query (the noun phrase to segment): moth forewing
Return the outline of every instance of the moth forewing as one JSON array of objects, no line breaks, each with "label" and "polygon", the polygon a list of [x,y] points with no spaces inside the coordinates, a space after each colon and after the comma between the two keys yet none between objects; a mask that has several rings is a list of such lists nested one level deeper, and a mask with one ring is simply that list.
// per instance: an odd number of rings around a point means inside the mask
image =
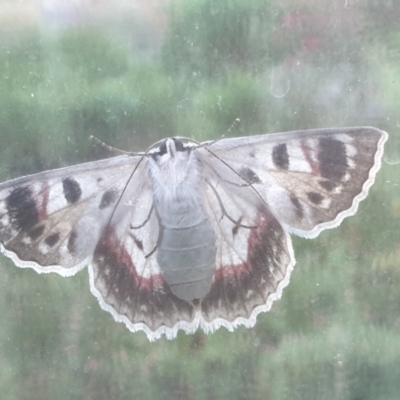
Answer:
[{"label": "moth forewing", "polygon": [[240,171],[244,165],[259,179],[253,185],[262,195],[265,202],[274,214],[289,232],[305,237],[312,238],[318,235],[322,230],[338,226],[345,217],[352,215],[357,211],[359,202],[366,197],[380,167],[384,144],[387,139],[387,133],[372,127],[359,127],[355,128],[336,128],[263,135],[245,138],[220,140],[211,146],[213,152],[225,161],[236,171]]},{"label": "moth forewing", "polygon": [[20,178],[0,184],[0,241],[3,246],[3,250],[20,267],[32,267],[39,272],[57,272],[65,276],[73,275],[90,261],[100,230],[108,221],[113,204],[119,194],[109,195],[123,188],[137,159],[125,156],[40,173]]}]

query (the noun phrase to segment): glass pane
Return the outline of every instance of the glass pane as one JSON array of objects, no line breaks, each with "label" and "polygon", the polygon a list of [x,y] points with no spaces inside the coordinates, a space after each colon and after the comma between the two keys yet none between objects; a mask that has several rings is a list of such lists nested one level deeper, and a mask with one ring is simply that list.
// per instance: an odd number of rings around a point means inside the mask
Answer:
[{"label": "glass pane", "polygon": [[117,148],[134,152],[143,151],[163,137],[184,136],[200,141],[303,129],[371,125],[390,133],[381,169],[367,199],[361,203],[357,214],[312,240],[292,236],[296,262],[290,283],[270,312],[260,314],[253,329],[241,327],[230,333],[224,327],[209,335],[199,330],[193,336],[180,332],[175,340],[161,339],[151,344],[143,332],[132,333],[101,308],[90,290],[87,268],[68,280],[56,274],[38,274],[31,269],[16,268],[11,260],[0,255],[0,311],[3,319],[0,331],[0,389],[2,399],[230,399],[292,399],[396,400],[400,391],[400,256],[399,247],[400,187],[399,182],[400,146],[399,136],[400,118],[400,36],[398,26],[400,4],[391,1],[321,0],[317,1],[227,0],[114,1],[0,0],[0,181],[51,169],[118,155],[88,139],[91,135]]}]

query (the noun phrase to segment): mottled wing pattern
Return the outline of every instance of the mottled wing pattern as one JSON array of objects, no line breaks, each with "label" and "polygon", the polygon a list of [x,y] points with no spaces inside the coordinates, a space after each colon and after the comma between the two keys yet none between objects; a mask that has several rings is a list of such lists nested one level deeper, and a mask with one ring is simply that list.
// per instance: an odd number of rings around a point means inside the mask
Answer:
[{"label": "mottled wing pattern", "polygon": [[153,192],[149,179],[147,159],[137,156],[123,156],[31,175],[0,184],[0,249],[19,266],[33,268],[38,272],[56,272],[63,276],[71,276],[87,265],[89,269],[91,291],[97,297],[102,308],[110,312],[117,321],[124,322],[132,331],[145,330],[150,338],[155,338],[153,332],[157,331],[157,337],[174,326],[190,325],[194,317],[193,306],[173,296],[161,275],[155,256],[160,227],[153,206]]},{"label": "mottled wing pattern", "polygon": [[387,134],[374,128],[343,128],[267,135],[211,142],[208,148],[202,150],[204,162],[208,169],[208,181],[207,200],[211,217],[215,223],[218,253],[214,281],[211,290],[201,303],[202,323],[206,331],[215,329],[222,324],[231,330],[238,325],[251,326],[255,324],[257,313],[269,310],[274,300],[280,297],[282,290],[288,283],[295,261],[289,231],[308,238],[317,236],[324,229],[335,227],[346,217],[355,213],[359,202],[365,198],[379,168]]},{"label": "mottled wing pattern", "polygon": [[57,272],[64,276],[72,275],[85,266],[91,259],[99,238],[110,220],[122,193],[140,157],[121,156],[114,158],[31,175],[0,184],[0,247],[19,267],[32,267],[38,272]]},{"label": "mottled wing pattern", "polygon": [[[339,225],[344,218],[354,214],[357,210],[359,202],[366,197],[380,167],[384,144],[388,134],[375,128],[361,127],[298,131],[279,134],[264,135],[235,139],[223,139],[210,145],[209,149],[253,186],[274,215],[290,233],[309,238],[316,237],[322,230]],[[213,160],[213,164],[217,170],[218,166]]]},{"label": "mottled wing pattern", "polygon": [[158,243],[160,236],[160,224],[153,202],[153,191],[148,178],[148,170],[147,159],[143,159],[142,163],[136,171],[125,190],[123,199],[116,209],[109,225],[103,231],[94,252],[92,263],[89,267],[91,289],[99,301],[102,308],[111,313],[116,321],[124,322],[129,329],[134,332],[140,330],[145,331],[151,341],[165,334],[169,337],[175,337],[178,327],[190,327],[194,318],[194,309],[192,304],[179,299],[172,294],[162,275],[156,259]]},{"label": "mottled wing pattern", "polygon": [[206,331],[213,331],[222,325],[231,330],[240,325],[251,326],[255,325],[257,313],[270,310],[274,300],[280,298],[282,290],[288,283],[295,261],[290,237],[270,210],[255,191],[238,176],[225,166],[218,165],[213,162],[208,165],[216,167],[217,173],[209,167],[207,179],[209,183],[207,191],[207,204],[217,237],[217,249],[216,270],[211,290],[201,302],[202,327]]}]

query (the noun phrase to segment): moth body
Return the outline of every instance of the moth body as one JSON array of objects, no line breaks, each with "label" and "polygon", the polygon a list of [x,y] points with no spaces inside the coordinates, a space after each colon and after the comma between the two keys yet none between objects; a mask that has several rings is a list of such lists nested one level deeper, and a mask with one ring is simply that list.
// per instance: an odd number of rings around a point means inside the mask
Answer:
[{"label": "moth body", "polygon": [[154,200],[161,227],[161,234],[159,246],[157,250],[157,261],[164,277],[174,295],[183,300],[190,301],[203,298],[210,290],[215,270],[216,251],[214,230],[204,206],[204,200],[201,195],[204,191],[205,180],[203,176],[202,165],[195,152],[189,147],[183,147],[181,142],[175,139],[167,139],[165,154],[162,150],[151,159],[151,176],[154,189]]}]

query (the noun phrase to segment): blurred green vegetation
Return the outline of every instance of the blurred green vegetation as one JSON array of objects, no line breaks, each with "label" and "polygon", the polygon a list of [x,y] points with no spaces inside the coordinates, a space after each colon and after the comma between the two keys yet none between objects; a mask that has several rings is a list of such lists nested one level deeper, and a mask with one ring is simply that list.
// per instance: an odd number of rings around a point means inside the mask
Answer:
[{"label": "blurred green vegetation", "polygon": [[294,239],[297,262],[290,284],[270,313],[259,315],[256,327],[230,333],[222,329],[209,336],[199,332],[191,337],[181,333],[176,341],[149,343],[143,333],[131,333],[100,308],[90,291],[85,271],[68,280],[55,275],[41,276],[30,270],[17,269],[5,256],[0,259],[0,307],[2,318],[0,333],[1,399],[159,399],[394,400],[400,397],[400,239],[399,130],[400,40],[396,25],[384,19],[400,14],[400,7],[394,4],[376,19],[375,1],[358,6],[356,2],[318,2],[318,6],[298,1],[291,2],[223,0],[197,0],[166,3],[164,12],[168,22],[159,50],[138,48],[136,39],[127,40],[135,29],[128,12],[123,23],[111,13],[108,19],[56,28],[44,25],[0,35],[0,179],[4,180],[37,171],[110,156],[109,152],[89,141],[90,134],[122,150],[141,150],[165,136],[187,136],[200,141],[224,135],[237,117],[242,121],[229,135],[250,135],[259,133],[330,126],[375,125],[391,133],[383,167],[368,199],[363,202],[357,215],[314,240]]}]

